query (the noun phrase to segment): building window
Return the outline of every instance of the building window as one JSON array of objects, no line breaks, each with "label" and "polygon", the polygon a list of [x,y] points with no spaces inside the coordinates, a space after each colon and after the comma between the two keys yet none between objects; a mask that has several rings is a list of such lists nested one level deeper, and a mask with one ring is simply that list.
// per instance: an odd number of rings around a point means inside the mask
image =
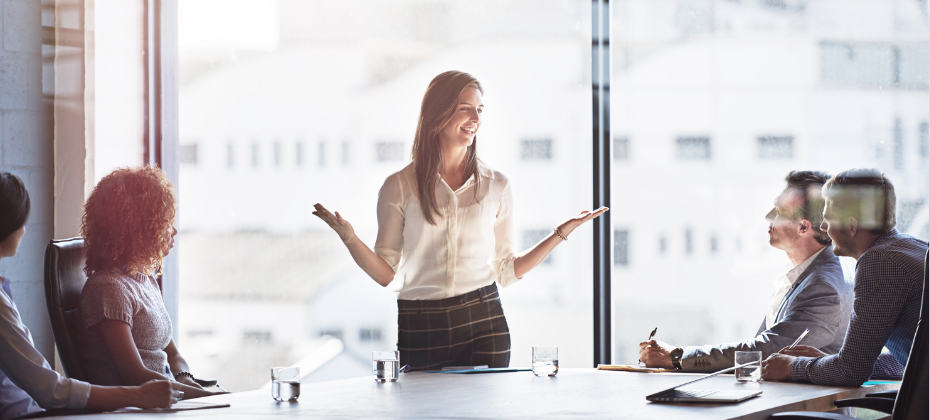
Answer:
[{"label": "building window", "polygon": [[793,136],[761,136],[757,138],[758,152],[758,157],[761,159],[771,160],[786,159],[793,159]]},{"label": "building window", "polygon": [[876,87],[891,86],[912,89],[926,89],[928,86],[930,67],[927,60],[929,46],[925,43],[895,45],[882,43],[862,43],[822,42],[820,46],[821,66],[821,79],[824,83],[854,87]]},{"label": "building window", "polygon": [[619,266],[625,266],[629,265],[629,231],[624,229],[622,230],[614,230],[614,265]]},{"label": "building window", "polygon": [[904,129],[900,118],[895,118],[895,121],[893,129],[892,150],[893,167],[899,170],[904,169]]},{"label": "building window", "polygon": [[709,137],[678,137],[676,140],[676,158],[682,160],[709,160],[711,157],[711,146]]},{"label": "building window", "polygon": [[403,160],[403,152],[404,148],[402,142],[378,142],[376,145],[376,161],[381,162],[399,161]]},{"label": "building window", "polygon": [[243,341],[257,343],[270,343],[272,340],[272,332],[268,330],[247,330],[243,332]]},{"label": "building window", "polygon": [[930,124],[927,122],[922,122],[919,126],[919,133],[918,137],[919,145],[919,152],[921,157],[927,157],[930,153]]},{"label": "building window", "polygon": [[[553,230],[548,229],[531,229],[527,230],[523,230],[521,235],[522,239],[522,245],[521,249],[529,249],[547,237]],[[551,264],[552,256],[551,254],[540,264]]]},{"label": "building window", "polygon": [[235,164],[234,144],[231,142],[227,144],[226,152],[226,158],[227,168],[232,169],[234,168]]},{"label": "building window", "polygon": [[552,160],[552,139],[540,139],[538,140],[522,140],[521,143],[520,155],[522,160]]},{"label": "building window", "polygon": [[351,147],[349,141],[342,141],[342,163],[345,167],[351,163]]},{"label": "building window", "polygon": [[198,162],[198,146],[195,142],[194,144],[179,145],[178,150],[178,160],[180,164],[185,164],[196,165]]},{"label": "building window", "polygon": [[659,254],[663,255],[666,254],[667,250],[667,239],[664,235],[659,237],[658,242],[658,246]]},{"label": "building window", "polygon": [[326,160],[326,147],[325,142],[321,141],[319,144],[318,153],[318,162],[320,167],[321,167],[325,166]]},{"label": "building window", "polygon": [[693,234],[691,229],[686,229],[684,232],[685,254],[690,255],[693,251]]},{"label": "building window", "polygon": [[302,141],[298,140],[295,145],[295,166],[299,167],[303,166],[304,158],[304,145]]},{"label": "building window", "polygon": [[274,167],[281,167],[283,159],[282,152],[282,146],[280,142],[276,141],[273,145],[273,151]]},{"label": "building window", "polygon": [[251,145],[251,159],[252,167],[255,168],[259,167],[260,161],[260,143],[257,141],[253,141]]},{"label": "building window", "polygon": [[380,328],[361,328],[359,331],[359,341],[364,342],[381,341],[382,337],[382,332]]},{"label": "building window", "polygon": [[627,160],[630,158],[629,143],[629,138],[625,137],[618,137],[614,138],[613,149],[613,156],[614,160]]},{"label": "building window", "polygon": [[712,253],[716,253],[718,249],[718,240],[716,236],[711,236],[710,238],[709,245],[711,254]]},{"label": "building window", "polygon": [[342,340],[343,338],[343,331],[340,329],[322,329],[319,334],[322,338],[322,336],[330,336],[337,339]]}]

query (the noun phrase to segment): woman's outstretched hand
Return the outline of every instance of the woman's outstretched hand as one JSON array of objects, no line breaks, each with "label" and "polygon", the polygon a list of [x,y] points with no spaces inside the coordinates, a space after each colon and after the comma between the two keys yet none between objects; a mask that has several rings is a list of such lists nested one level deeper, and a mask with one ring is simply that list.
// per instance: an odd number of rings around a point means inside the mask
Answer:
[{"label": "woman's outstretched hand", "polygon": [[314,205],[315,212],[314,210],[312,214],[320,218],[339,235],[340,238],[345,244],[355,236],[354,230],[349,222],[342,218],[338,212],[332,213],[320,204],[318,203]]},{"label": "woman's outstretched hand", "polygon": [[562,235],[568,236],[574,229],[588,221],[597,217],[610,209],[607,207],[601,207],[593,211],[587,210],[581,212],[577,215],[567,220],[558,226],[558,228]]}]

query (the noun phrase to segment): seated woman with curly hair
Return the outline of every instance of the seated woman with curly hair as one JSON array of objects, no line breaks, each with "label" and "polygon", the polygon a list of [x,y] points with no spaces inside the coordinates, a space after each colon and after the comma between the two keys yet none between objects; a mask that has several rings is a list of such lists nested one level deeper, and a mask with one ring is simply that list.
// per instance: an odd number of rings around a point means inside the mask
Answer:
[{"label": "seated woman with curly hair", "polygon": [[81,229],[85,241],[86,271],[88,278],[81,295],[81,310],[86,332],[88,372],[91,382],[103,385],[138,385],[152,379],[166,379],[179,381],[186,400],[211,394],[193,381],[186,361],[180,354],[172,339],[172,324],[162,298],[155,274],[173,246],[175,209],[175,197],[172,185],[159,168],[144,166],[118,169],[99,181],[85,204]]}]

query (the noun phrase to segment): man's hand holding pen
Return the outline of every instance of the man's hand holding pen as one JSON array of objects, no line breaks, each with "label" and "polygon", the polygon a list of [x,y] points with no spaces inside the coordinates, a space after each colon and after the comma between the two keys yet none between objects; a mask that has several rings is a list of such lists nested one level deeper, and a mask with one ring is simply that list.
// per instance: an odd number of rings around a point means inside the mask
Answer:
[{"label": "man's hand holding pen", "polygon": [[651,340],[640,343],[639,348],[639,353],[640,361],[647,367],[673,369],[674,367],[671,360],[670,352],[677,347],[655,340]]}]

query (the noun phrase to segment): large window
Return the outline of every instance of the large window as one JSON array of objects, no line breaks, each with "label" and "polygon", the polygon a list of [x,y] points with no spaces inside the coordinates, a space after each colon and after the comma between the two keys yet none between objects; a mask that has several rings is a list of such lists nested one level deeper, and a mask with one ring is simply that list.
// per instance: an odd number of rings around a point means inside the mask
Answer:
[{"label": "large window", "polygon": [[[370,351],[396,347],[396,305],[392,287],[380,288],[356,266],[336,235],[310,213],[318,201],[351,220],[360,238],[372,246],[376,233],[375,205],[380,186],[388,175],[405,167],[409,159],[421,98],[432,77],[451,68],[474,74],[485,87],[485,120],[478,138],[479,158],[510,177],[515,195],[515,242],[526,246],[571,215],[591,206],[590,2],[580,1],[380,1],[224,1],[186,0],[179,3],[180,103],[180,296],[179,346],[197,375],[216,377],[229,390],[255,389],[267,383],[269,366],[299,364],[307,382],[370,375]],[[501,293],[513,340],[511,365],[529,366],[531,345],[559,344],[562,367],[589,367],[592,363],[592,240],[590,228],[578,230],[547,262]]]},{"label": "large window", "polygon": [[846,0],[816,1],[612,0],[612,133],[622,133],[621,158],[612,161],[613,220],[622,250],[613,268],[615,362],[634,362],[638,345],[657,326],[657,339],[678,345],[716,344],[753,337],[762,322],[775,277],[787,271],[785,253],[768,246],[766,214],[784,186],[784,177],[793,169],[816,169],[834,173],[855,167],[878,167],[894,182],[897,191],[898,229],[924,240],[928,239],[928,162],[927,151],[928,88],[927,3],[913,0],[876,1]]}]

